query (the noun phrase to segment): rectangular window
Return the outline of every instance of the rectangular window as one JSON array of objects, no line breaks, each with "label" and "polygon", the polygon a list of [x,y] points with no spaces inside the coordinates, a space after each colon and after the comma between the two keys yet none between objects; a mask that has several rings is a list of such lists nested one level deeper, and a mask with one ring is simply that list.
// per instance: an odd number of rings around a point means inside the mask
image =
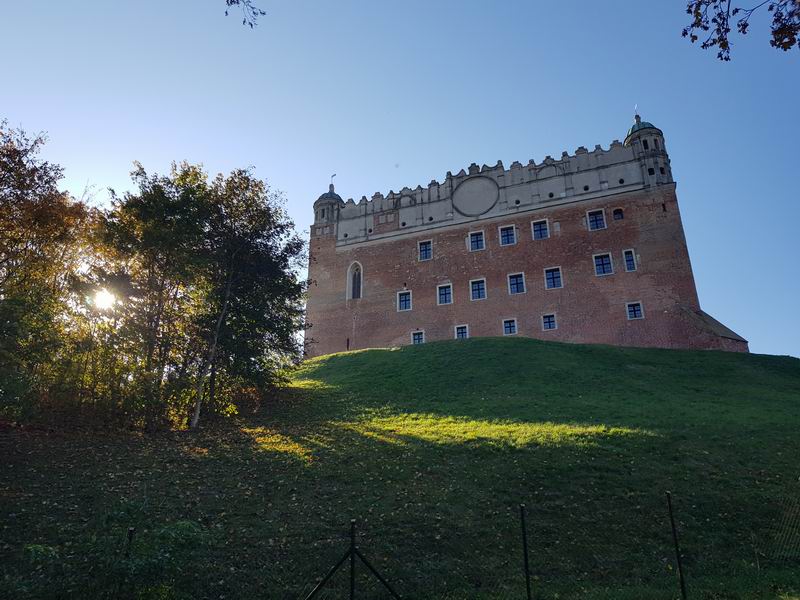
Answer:
[{"label": "rectangular window", "polygon": [[484,235],[482,231],[478,232],[473,232],[469,234],[470,251],[477,251],[485,249],[484,239]]},{"label": "rectangular window", "polygon": [[560,267],[545,269],[545,285],[546,289],[554,289],[561,288],[563,285]]},{"label": "rectangular window", "polygon": [[412,309],[412,295],[411,291],[402,291],[397,293],[397,311],[408,311]]},{"label": "rectangular window", "polygon": [[553,314],[542,315],[542,330],[552,330],[557,328],[556,316],[557,315]]},{"label": "rectangular window", "polygon": [[515,226],[504,226],[499,228],[500,234],[500,245],[503,246],[512,245],[516,244],[516,235]]},{"label": "rectangular window", "polygon": [[549,231],[548,224],[547,220],[538,221],[532,222],[533,239],[536,240],[546,239],[549,238]]},{"label": "rectangular window", "polygon": [[644,319],[643,308],[641,302],[633,302],[631,303],[627,303],[627,314],[628,320]]},{"label": "rectangular window", "polygon": [[504,319],[503,322],[503,335],[513,335],[517,333],[517,323],[516,319]]},{"label": "rectangular window", "polygon": [[455,339],[465,339],[469,338],[469,329],[468,325],[459,325],[455,327]]},{"label": "rectangular window", "polygon": [[635,254],[632,249],[628,249],[623,252],[624,259],[625,263],[625,270],[628,272],[637,271],[637,266]]},{"label": "rectangular window", "polygon": [[601,230],[606,228],[603,210],[598,210],[594,211],[589,211],[587,214],[587,221],[589,230]]},{"label": "rectangular window", "polygon": [[412,344],[416,345],[421,344],[423,344],[425,340],[424,337],[424,331],[416,331],[411,333],[412,340]]},{"label": "rectangular window", "polygon": [[432,243],[431,239],[426,241],[421,241],[418,243],[419,257],[419,261],[424,261],[432,259]]},{"label": "rectangular window", "polygon": [[479,279],[470,281],[470,286],[471,300],[481,300],[486,298],[487,294],[486,287],[486,283],[485,279]]},{"label": "rectangular window", "polygon": [[612,263],[611,254],[604,254],[594,255],[594,260],[595,272],[597,276],[601,276],[606,275],[613,274],[613,267]]},{"label": "rectangular window", "polygon": [[643,139],[642,142],[644,150],[649,150],[649,146],[648,141],[647,139]]},{"label": "rectangular window", "polygon": [[513,295],[525,293],[524,273],[518,273],[516,274],[509,274],[508,277],[509,294]]},{"label": "rectangular window", "polygon": [[445,284],[437,287],[437,304],[442,305],[451,304],[453,300],[452,293],[452,284]]}]

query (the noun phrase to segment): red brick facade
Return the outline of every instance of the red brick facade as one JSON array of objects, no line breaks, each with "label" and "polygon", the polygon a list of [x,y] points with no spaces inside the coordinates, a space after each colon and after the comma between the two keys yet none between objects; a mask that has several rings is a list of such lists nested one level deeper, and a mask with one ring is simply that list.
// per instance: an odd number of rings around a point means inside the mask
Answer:
[{"label": "red brick facade", "polygon": [[[698,324],[694,314],[700,309],[673,185],[525,213],[480,221],[393,239],[336,249],[334,234],[311,236],[309,277],[312,281],[308,305],[308,354],[313,356],[351,349],[411,344],[412,331],[424,331],[424,341],[453,339],[456,325],[468,324],[470,336],[503,336],[503,319],[517,319],[517,335],[569,342],[674,348],[712,348],[747,351],[747,342],[721,336]],[[347,271],[354,261],[363,267],[361,299],[347,299]],[[594,254],[610,253],[614,274],[599,276],[595,274]],[[544,269],[560,266],[564,285],[559,289],[545,289]],[[604,209],[606,229],[589,231],[586,216],[588,210]],[[485,277],[487,294],[484,300],[470,300],[470,281]],[[548,220],[549,239],[533,240],[531,222],[543,219]],[[525,293],[509,294],[508,274],[524,273]],[[453,304],[437,305],[437,285],[452,283]],[[468,248],[468,233],[483,230],[486,249],[472,252]],[[515,225],[516,244],[500,246],[499,226]],[[412,310],[397,311],[397,292],[404,290],[412,291]],[[418,241],[432,240],[432,260],[419,261]],[[640,301],[644,315],[643,319],[628,320],[627,304]],[[632,248],[636,258],[636,270],[627,272],[623,252]],[[543,330],[542,315],[555,314],[557,329]],[[615,208],[624,211],[622,220],[612,218]]]},{"label": "red brick facade", "polygon": [[[569,342],[649,347],[715,349],[747,352],[747,342],[700,310],[678,205],[661,132],[645,122],[644,133],[629,136],[624,147],[616,141],[609,151],[580,149],[575,157],[562,157],[574,173],[547,177],[544,170],[556,162],[549,158],[539,167],[531,166],[527,177],[517,162],[510,170],[470,167],[470,173],[449,174],[445,185],[432,182],[429,191],[404,189],[399,196],[345,204],[332,190],[315,204],[317,220],[311,235],[307,314],[306,353],[312,356],[347,350],[411,344],[413,332],[424,332],[424,342],[455,338],[457,326],[468,325],[468,337],[504,335],[504,320],[516,319],[516,335]],[[544,269],[560,266],[563,288],[546,289]],[[524,185],[541,185],[536,201],[524,206],[524,195],[512,191]],[[349,283],[354,264],[361,269],[360,298],[353,298]],[[602,209],[605,227],[590,231],[586,213]],[[610,254],[612,273],[598,275],[594,256]],[[524,273],[524,292],[511,294],[508,275]],[[470,281],[485,278],[486,298],[472,299]],[[549,237],[534,240],[532,222],[546,219]],[[516,243],[501,246],[500,227],[514,226]],[[482,230],[485,249],[470,251],[468,235]],[[459,195],[458,185],[484,177],[476,193]],[[437,287],[451,284],[452,303],[438,304]],[[411,310],[398,311],[398,292],[411,291]],[[432,259],[420,260],[419,241],[432,241]],[[555,328],[543,329],[543,315],[554,315]],[[624,251],[632,250],[636,265],[626,264]],[[432,206],[438,202],[451,212],[437,214]],[[474,207],[484,212],[474,218],[463,212]],[[564,191],[547,192],[563,180]],[[500,200],[483,201],[486,195],[494,193]],[[638,303],[640,312],[629,308],[628,303]],[[638,177],[635,187],[624,179]],[[638,142],[649,135],[650,144]]]}]

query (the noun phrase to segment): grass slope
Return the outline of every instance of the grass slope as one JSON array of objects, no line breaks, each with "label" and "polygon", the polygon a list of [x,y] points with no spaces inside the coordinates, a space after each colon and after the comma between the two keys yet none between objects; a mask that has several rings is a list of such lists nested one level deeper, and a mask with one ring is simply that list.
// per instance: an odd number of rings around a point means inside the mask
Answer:
[{"label": "grass slope", "polygon": [[[150,437],[61,433],[11,428],[0,431],[0,518],[0,597],[295,598],[305,595],[345,550],[348,520],[358,518],[361,549],[406,598],[524,598],[517,504],[528,505],[532,566],[539,598],[668,599],[679,597],[663,490],[673,491],[691,598],[800,599],[800,360],[785,357],[568,345],[521,339],[466,340],[332,355],[310,360],[295,372],[284,398],[224,429]],[[332,580],[324,598],[346,598],[347,569]],[[386,597],[360,569],[358,598]],[[137,527],[129,558],[125,558],[125,533],[130,526]]]}]

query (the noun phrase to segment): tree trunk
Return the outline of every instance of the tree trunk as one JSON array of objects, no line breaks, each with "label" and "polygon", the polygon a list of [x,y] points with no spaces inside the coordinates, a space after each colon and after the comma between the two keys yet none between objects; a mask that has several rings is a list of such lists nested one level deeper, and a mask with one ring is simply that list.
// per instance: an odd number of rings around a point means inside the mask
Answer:
[{"label": "tree trunk", "polygon": [[203,361],[196,385],[196,395],[194,411],[190,420],[189,427],[193,430],[197,428],[199,422],[202,402],[204,384],[207,376],[214,361],[217,344],[222,324],[226,315],[231,289],[231,279],[229,278],[226,286],[223,304],[217,319],[207,355]]}]

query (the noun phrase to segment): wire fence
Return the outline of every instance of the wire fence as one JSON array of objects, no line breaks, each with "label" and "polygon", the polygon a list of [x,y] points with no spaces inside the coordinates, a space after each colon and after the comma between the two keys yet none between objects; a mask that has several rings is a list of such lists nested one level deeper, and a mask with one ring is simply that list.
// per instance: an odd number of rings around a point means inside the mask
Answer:
[{"label": "wire fence", "polygon": [[[300,600],[312,600],[320,596],[326,588],[334,594],[325,597],[349,599],[387,597],[398,599],[420,596],[403,595],[403,590],[394,586],[367,558],[359,547],[357,540],[356,519],[350,521],[349,538],[326,538],[327,542],[349,545],[339,560],[317,582],[303,581],[303,588],[307,589],[313,584],[311,591],[300,595]],[[553,595],[549,593],[543,579],[532,565],[531,554],[536,548],[535,522],[531,523],[529,512],[524,503],[518,505],[519,546],[506,549],[508,554],[505,564],[509,570],[504,577],[503,593],[498,592],[497,597],[536,600],[543,598],[560,597],[557,593]],[[660,582],[672,587],[672,597],[681,599],[709,597],[703,594],[691,595],[691,581],[685,572],[684,563],[687,559],[692,560],[692,549],[684,547],[680,528],[675,515],[681,508],[675,508],[671,492],[665,491],[664,520],[669,523],[669,534],[672,544],[663,550],[670,553],[675,566],[673,576]],[[774,560],[800,562],[800,498],[787,498],[784,504],[783,517],[778,526],[778,532],[768,556]],[[603,556],[602,551],[591,556],[598,565],[613,568],[614,562],[624,562],[608,556]],[[349,560],[349,580],[336,582],[334,577]],[[356,579],[356,570],[358,564],[357,558],[366,569],[366,577]],[[538,569],[546,572],[547,566],[539,562]],[[401,556],[395,558],[395,562],[404,560]],[[390,557],[383,562],[392,563]],[[758,561],[759,550],[754,554]]]}]

